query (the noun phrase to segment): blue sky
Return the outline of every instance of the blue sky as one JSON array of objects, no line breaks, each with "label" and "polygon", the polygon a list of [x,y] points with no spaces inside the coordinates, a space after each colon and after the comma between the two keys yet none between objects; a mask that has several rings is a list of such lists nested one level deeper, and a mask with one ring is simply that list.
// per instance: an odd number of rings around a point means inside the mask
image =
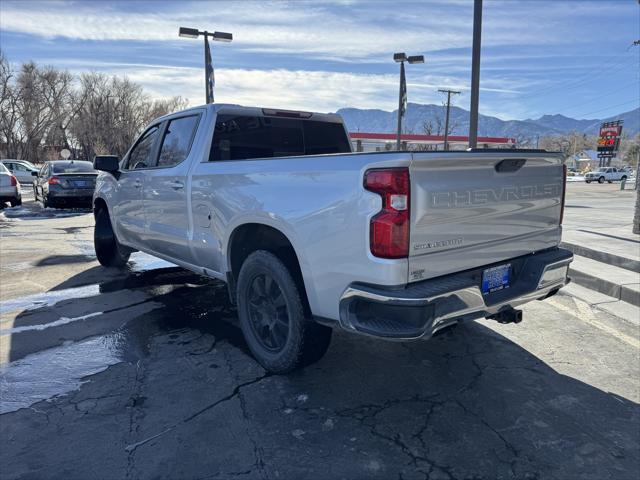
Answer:
[{"label": "blue sky", "polygon": [[[178,38],[178,26],[233,32],[234,42],[213,44],[217,102],[332,112],[342,107],[396,109],[398,68],[391,58],[395,51],[426,55],[426,64],[407,66],[409,101],[419,103],[441,103],[438,88],[453,88],[464,92],[455,98],[455,104],[468,109],[469,103],[473,2],[469,0],[405,2],[307,1],[272,2],[220,1],[177,2],[173,1],[1,1],[0,6],[0,46],[12,64],[32,60],[78,73],[91,70],[126,76],[143,85],[153,98],[181,95],[194,105],[204,103],[203,41]],[[634,109],[640,104],[640,46],[630,47],[633,41],[640,39],[640,7],[637,0],[562,1],[558,0],[498,1],[484,0],[480,112],[506,119],[523,119],[558,113],[578,118],[601,118]]]}]

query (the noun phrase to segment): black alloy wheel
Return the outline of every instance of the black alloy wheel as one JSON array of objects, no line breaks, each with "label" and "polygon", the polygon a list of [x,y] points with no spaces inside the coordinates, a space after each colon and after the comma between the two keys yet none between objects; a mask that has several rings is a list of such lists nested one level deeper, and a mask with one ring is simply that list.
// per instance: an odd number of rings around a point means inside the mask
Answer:
[{"label": "black alloy wheel", "polygon": [[255,275],[251,283],[249,293],[249,315],[251,327],[257,339],[263,347],[270,351],[277,352],[284,348],[289,334],[289,315],[285,298],[279,285],[268,273]]}]

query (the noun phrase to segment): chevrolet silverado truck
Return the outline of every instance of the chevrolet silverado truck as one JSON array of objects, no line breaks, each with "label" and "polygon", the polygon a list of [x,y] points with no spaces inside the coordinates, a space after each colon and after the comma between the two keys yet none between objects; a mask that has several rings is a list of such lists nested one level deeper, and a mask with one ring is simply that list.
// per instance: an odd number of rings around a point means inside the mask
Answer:
[{"label": "chevrolet silverado truck", "polygon": [[435,333],[462,320],[489,318],[504,322],[519,322],[523,314],[516,306],[552,296],[569,281],[567,275],[572,253],[560,248],[565,187],[562,156],[539,150],[500,150],[352,153],[349,137],[340,117],[336,115],[215,104],[198,107],[156,119],[144,131],[123,158],[97,155],[93,164],[100,173],[93,198],[96,254],[102,266],[123,266],[133,251],[142,251],[227,284],[231,301],[237,306],[240,325],[252,354],[269,372],[284,373],[319,360],[328,349],[333,328],[380,338],[404,341],[429,338]]}]

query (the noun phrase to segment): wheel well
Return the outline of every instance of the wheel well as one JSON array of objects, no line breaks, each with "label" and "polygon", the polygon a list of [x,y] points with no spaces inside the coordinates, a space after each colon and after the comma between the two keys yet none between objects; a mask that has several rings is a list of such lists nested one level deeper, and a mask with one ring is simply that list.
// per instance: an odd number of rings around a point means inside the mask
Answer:
[{"label": "wheel well", "polygon": [[94,216],[99,210],[103,209],[108,210],[108,208],[106,202],[101,198],[96,198],[94,202]]},{"label": "wheel well", "polygon": [[301,294],[306,317],[312,316],[297,255],[289,239],[280,231],[272,227],[262,224],[245,224],[235,229],[231,236],[229,243],[229,263],[230,271],[227,275],[228,279],[229,294],[235,304],[235,287],[242,264],[251,253],[257,250],[265,250],[273,254],[284,263],[292,275]]}]

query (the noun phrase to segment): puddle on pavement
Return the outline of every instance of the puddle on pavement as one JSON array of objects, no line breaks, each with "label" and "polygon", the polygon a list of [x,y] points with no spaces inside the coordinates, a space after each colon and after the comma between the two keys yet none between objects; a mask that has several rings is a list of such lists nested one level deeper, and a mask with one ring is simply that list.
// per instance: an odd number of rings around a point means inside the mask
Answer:
[{"label": "puddle on pavement", "polygon": [[54,305],[61,301],[69,299],[79,299],[94,296],[100,293],[99,285],[94,284],[80,287],[57,290],[52,290],[45,292],[12,299],[0,302],[0,313],[5,313],[20,310],[31,310]]},{"label": "puddle on pavement", "polygon": [[2,393],[0,400],[0,414],[6,413],[30,406],[37,402],[79,389],[84,382],[83,378],[100,372],[117,363],[127,360],[136,360],[133,349],[130,345],[124,346],[126,339],[120,332],[52,348],[38,352],[0,367],[0,389]]},{"label": "puddle on pavement", "polygon": [[[158,261],[152,257],[138,255],[128,275],[101,283],[80,287],[48,292],[3,302],[0,308],[5,312],[17,310],[32,310],[53,305],[63,300],[88,297],[123,290],[142,290],[150,294],[150,300],[163,306],[130,319],[125,326],[114,332],[43,350],[13,361],[0,367],[0,383],[2,394],[0,401],[0,413],[5,413],[30,406],[39,401],[76,390],[81,387],[84,377],[98,373],[117,363],[128,361],[135,361],[148,355],[148,348],[151,338],[160,337],[167,343],[173,343],[172,333],[192,329],[214,336],[217,342],[224,340],[248,354],[248,350],[237,322],[235,307],[230,304],[226,286],[221,282],[202,277],[163,261]],[[92,317],[91,321],[100,321],[99,316]],[[185,350],[189,348],[186,341]]]}]

